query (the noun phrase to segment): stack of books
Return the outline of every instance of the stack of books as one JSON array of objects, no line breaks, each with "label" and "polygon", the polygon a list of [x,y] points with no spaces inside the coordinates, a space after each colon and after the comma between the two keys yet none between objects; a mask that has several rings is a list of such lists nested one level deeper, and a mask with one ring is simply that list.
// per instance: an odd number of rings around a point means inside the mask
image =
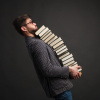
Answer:
[{"label": "stack of books", "polygon": [[[63,66],[72,66],[70,67],[74,66],[78,66],[77,62],[75,61],[73,55],[69,52],[67,46],[63,43],[65,42],[61,39],[62,38],[55,35],[55,34],[51,32],[52,31],[48,29],[50,28],[44,26],[43,24],[35,33],[35,35],[39,36],[41,40],[42,40],[46,43],[51,46],[56,53],[58,57],[62,62]],[[82,69],[79,69],[80,72]]]}]

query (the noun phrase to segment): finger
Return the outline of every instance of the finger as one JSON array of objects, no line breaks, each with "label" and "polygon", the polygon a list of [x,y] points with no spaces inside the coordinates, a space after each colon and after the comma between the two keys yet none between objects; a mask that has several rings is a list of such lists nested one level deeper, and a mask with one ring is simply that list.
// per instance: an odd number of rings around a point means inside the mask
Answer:
[{"label": "finger", "polygon": [[74,79],[78,79],[78,78],[77,74],[75,77],[74,75]]},{"label": "finger", "polygon": [[80,67],[82,66],[78,66],[78,69],[82,68]]},{"label": "finger", "polygon": [[79,65],[81,69],[83,67]]},{"label": "finger", "polygon": [[78,78],[80,78],[81,77],[79,72],[78,74]]},{"label": "finger", "polygon": [[75,76],[74,79],[77,79]]},{"label": "finger", "polygon": [[77,79],[79,79],[79,73],[77,76]]},{"label": "finger", "polygon": [[78,69],[80,69],[82,67],[80,66],[74,66]]},{"label": "finger", "polygon": [[76,79],[76,76],[74,76],[74,79]]},{"label": "finger", "polygon": [[81,78],[80,77],[79,72],[76,76],[77,79]]}]

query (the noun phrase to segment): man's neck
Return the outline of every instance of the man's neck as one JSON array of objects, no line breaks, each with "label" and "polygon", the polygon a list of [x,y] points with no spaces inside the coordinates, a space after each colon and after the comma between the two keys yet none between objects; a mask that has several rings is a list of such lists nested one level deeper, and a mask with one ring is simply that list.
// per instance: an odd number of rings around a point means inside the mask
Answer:
[{"label": "man's neck", "polygon": [[28,36],[32,37],[35,37],[35,35],[30,33],[26,34],[25,33],[25,37],[30,37]]}]

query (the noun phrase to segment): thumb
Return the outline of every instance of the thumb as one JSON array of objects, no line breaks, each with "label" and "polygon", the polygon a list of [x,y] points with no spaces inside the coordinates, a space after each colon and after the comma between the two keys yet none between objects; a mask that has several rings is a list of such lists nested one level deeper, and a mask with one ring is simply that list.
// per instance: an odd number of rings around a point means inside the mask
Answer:
[{"label": "thumb", "polygon": [[79,69],[82,67],[80,66],[76,67]]}]

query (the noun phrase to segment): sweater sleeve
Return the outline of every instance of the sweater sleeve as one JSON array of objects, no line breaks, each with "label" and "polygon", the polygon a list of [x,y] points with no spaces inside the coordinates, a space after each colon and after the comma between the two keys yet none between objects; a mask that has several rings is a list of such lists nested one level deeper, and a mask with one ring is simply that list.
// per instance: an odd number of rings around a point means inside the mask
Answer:
[{"label": "sweater sleeve", "polygon": [[47,51],[46,46],[44,42],[40,42],[40,41],[34,44],[36,45],[31,44],[33,45],[31,45],[32,49],[31,48],[33,55],[34,53],[33,57],[34,63],[36,68],[40,71],[41,71],[42,74],[46,77],[56,77],[65,78],[69,78],[69,67],[66,66],[66,67],[52,65],[50,61],[50,59]]}]

